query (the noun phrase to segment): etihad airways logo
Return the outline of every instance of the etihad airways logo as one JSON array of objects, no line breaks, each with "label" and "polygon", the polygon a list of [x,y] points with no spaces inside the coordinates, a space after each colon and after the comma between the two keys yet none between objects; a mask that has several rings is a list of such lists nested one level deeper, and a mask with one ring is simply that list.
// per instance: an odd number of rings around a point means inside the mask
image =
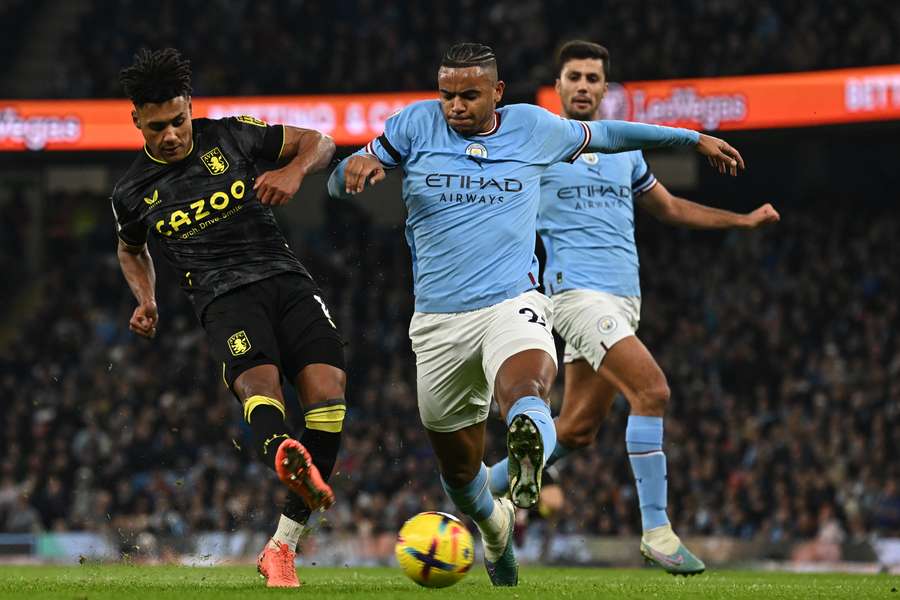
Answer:
[{"label": "etihad airways logo", "polygon": [[523,186],[522,182],[516,179],[506,178],[495,179],[490,177],[449,174],[428,174],[425,179],[426,185],[431,188],[447,188],[473,190],[479,190],[505,192],[518,192],[522,190]]},{"label": "etihad airways logo", "polygon": [[560,199],[586,199],[606,197],[621,201],[627,200],[631,198],[631,186],[622,185],[587,184],[585,185],[579,185],[562,187],[557,190],[557,197]]},{"label": "etihad airways logo", "polygon": [[456,174],[434,173],[426,176],[425,181],[426,186],[443,190],[438,200],[442,202],[462,204],[480,204],[491,205],[503,203],[506,198],[504,193],[513,193],[522,191],[523,185],[520,180],[511,178],[497,178]]}]

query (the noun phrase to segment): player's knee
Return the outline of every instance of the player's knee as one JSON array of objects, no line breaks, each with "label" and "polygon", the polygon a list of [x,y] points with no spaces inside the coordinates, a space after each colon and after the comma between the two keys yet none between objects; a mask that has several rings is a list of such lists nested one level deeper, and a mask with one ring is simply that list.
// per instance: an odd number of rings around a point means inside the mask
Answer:
[{"label": "player's knee", "polygon": [[474,480],[480,471],[481,463],[473,466],[461,464],[447,465],[442,465],[442,477],[447,485],[452,488],[461,488],[466,486]]},{"label": "player's knee", "polygon": [[345,394],[346,382],[346,376],[344,372],[338,369],[332,369],[315,384],[315,388],[310,396],[319,400],[338,398],[343,398]]},{"label": "player's knee", "polygon": [[304,402],[307,406],[324,401],[339,398],[344,398],[346,385],[346,374],[343,370],[329,365],[321,364],[317,365],[310,365],[303,369],[297,379],[297,387]]},{"label": "player's knee", "polygon": [[650,382],[645,386],[638,390],[637,397],[639,408],[643,414],[663,416],[670,401],[671,391],[664,376],[657,380]]},{"label": "player's knee", "polygon": [[276,399],[283,404],[279,377],[277,368],[271,365],[261,365],[252,368],[240,374],[235,380],[233,384],[234,391],[243,402],[254,396],[264,396]]},{"label": "player's knee", "polygon": [[545,399],[549,396],[551,381],[545,381],[539,377],[528,378],[528,379],[505,383],[506,384],[498,383],[495,392],[499,404],[508,408],[520,398],[529,397],[535,397]]}]

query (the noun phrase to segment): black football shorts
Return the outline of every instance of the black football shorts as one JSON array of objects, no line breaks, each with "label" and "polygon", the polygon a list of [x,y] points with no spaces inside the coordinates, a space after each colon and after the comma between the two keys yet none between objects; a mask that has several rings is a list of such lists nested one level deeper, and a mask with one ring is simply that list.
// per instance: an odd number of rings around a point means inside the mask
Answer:
[{"label": "black football shorts", "polygon": [[309,364],[324,363],[345,370],[344,343],[314,281],[299,273],[284,273],[234,289],[214,299],[204,310],[202,321],[214,357],[222,366],[222,375],[226,385],[231,389],[234,381],[241,373],[255,366],[266,364],[273,364],[293,383],[300,371]]}]

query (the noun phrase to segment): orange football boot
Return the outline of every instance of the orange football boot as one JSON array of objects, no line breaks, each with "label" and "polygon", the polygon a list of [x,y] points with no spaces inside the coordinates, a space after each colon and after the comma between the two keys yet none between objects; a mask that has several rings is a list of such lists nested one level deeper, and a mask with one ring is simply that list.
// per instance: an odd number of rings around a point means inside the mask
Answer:
[{"label": "orange football boot", "polygon": [[281,442],[276,453],[275,463],[276,471],[280,479],[287,487],[300,496],[311,510],[327,509],[334,504],[335,498],[332,489],[323,479],[318,469],[313,463],[308,451],[300,442],[292,438],[288,438]]},{"label": "orange football boot", "polygon": [[266,580],[267,587],[300,587],[300,582],[296,574],[295,559],[296,553],[286,545],[271,538],[258,557],[257,563],[258,571]]}]

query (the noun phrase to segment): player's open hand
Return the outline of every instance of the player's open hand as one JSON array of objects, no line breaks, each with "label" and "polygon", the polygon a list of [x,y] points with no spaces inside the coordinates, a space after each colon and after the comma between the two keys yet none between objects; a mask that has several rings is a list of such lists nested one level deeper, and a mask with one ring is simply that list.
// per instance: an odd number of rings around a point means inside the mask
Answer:
[{"label": "player's open hand", "polygon": [[750,213],[746,215],[746,228],[751,229],[770,224],[776,223],[780,221],[780,215],[774,207],[770,203],[766,203]]},{"label": "player's open hand", "polygon": [[147,338],[152,338],[156,336],[158,321],[158,310],[155,300],[140,304],[136,307],[129,322],[129,328],[137,334]]},{"label": "player's open hand", "polygon": [[282,168],[263,173],[256,178],[253,188],[260,203],[266,205],[277,206],[286,204],[297,193],[304,176],[295,168]]},{"label": "player's open hand", "polygon": [[385,172],[381,163],[376,157],[369,155],[353,155],[348,159],[344,169],[345,189],[346,193],[351,194],[361,193],[364,189],[366,184],[373,185],[385,179]]},{"label": "player's open hand", "polygon": [[715,168],[722,174],[729,173],[736,177],[738,169],[743,170],[745,166],[743,159],[738,151],[723,140],[709,135],[701,134],[696,147],[698,152],[706,156],[711,166]]}]

